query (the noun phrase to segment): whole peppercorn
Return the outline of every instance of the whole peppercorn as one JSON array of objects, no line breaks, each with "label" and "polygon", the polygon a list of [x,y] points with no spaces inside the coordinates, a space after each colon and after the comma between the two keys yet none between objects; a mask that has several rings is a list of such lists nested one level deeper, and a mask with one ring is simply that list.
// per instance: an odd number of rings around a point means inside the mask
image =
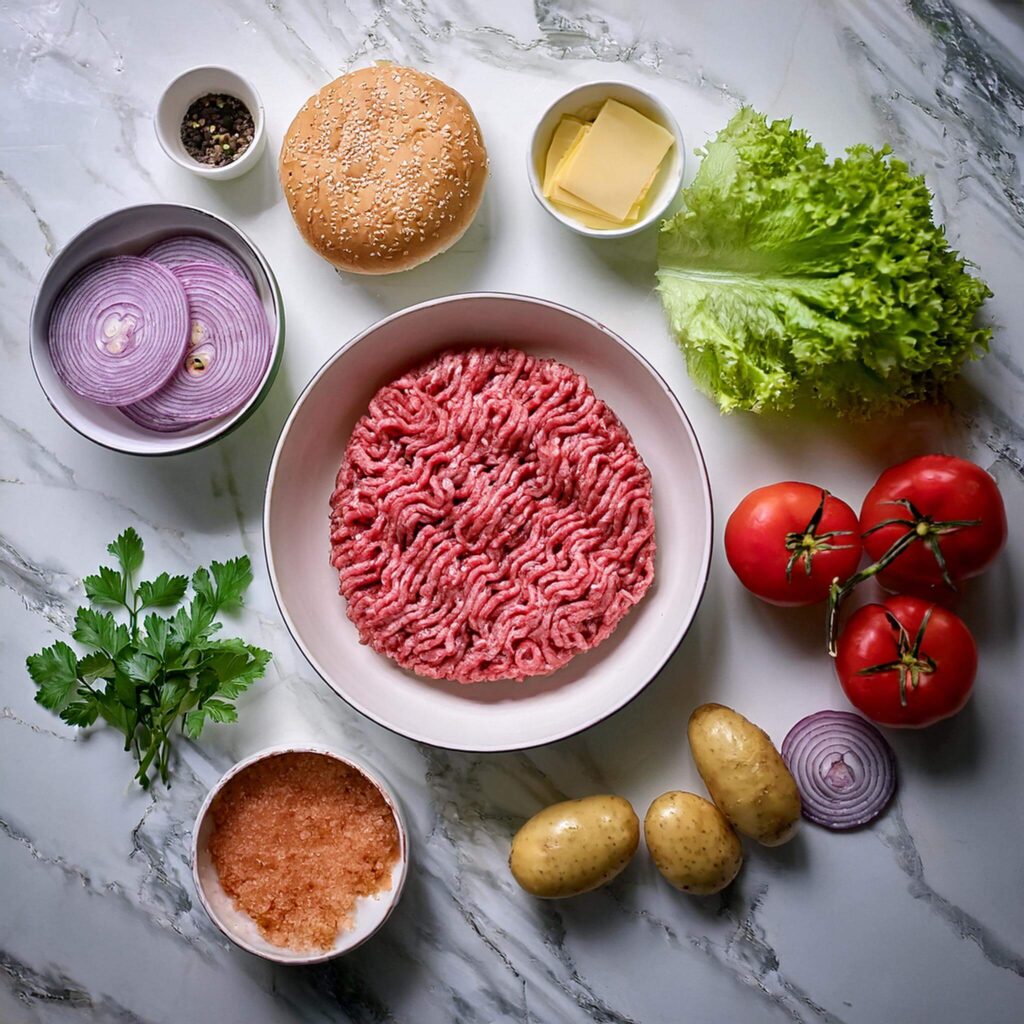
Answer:
[{"label": "whole peppercorn", "polygon": [[194,160],[207,165],[224,165],[232,162],[244,153],[253,140],[255,127],[252,115],[246,106],[238,99],[227,94],[207,94],[194,101],[187,110],[181,124],[180,136],[185,149]]}]

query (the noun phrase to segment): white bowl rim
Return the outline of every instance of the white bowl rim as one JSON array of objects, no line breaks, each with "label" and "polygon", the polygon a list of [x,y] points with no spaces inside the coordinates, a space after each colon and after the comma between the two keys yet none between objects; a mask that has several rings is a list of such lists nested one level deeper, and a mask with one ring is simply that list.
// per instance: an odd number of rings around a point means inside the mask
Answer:
[{"label": "white bowl rim", "polygon": [[[533,195],[541,207],[558,222],[584,237],[602,239],[614,239],[628,237],[648,228],[663,215],[678,193],[684,177],[686,168],[684,136],[674,115],[665,103],[650,91],[633,83],[619,80],[598,80],[580,83],[557,97],[547,106],[538,119],[530,136],[530,143],[526,153],[528,178]],[[678,173],[675,177],[675,186],[664,201],[653,207],[635,223],[618,228],[604,229],[591,228],[557,211],[543,194],[533,158],[534,147],[540,127],[552,112],[577,92],[604,86],[626,89],[642,95],[656,108],[665,122],[664,126],[672,133],[680,153],[680,164]]]},{"label": "white bowl rim", "polygon": [[[276,377],[283,356],[285,326],[282,294],[275,275],[266,257],[247,233],[227,219],[204,208],[182,203],[160,201],[130,204],[101,215],[82,227],[55,252],[38,281],[28,317],[29,353],[33,371],[40,389],[51,408],[63,422],[81,436],[104,449],[139,458],[159,458],[182,454],[201,449],[222,439],[245,421],[266,396],[268,385]],[[155,207],[168,207],[187,210],[217,221],[233,232],[249,247],[269,283],[276,323],[272,325],[274,344],[269,363],[257,389],[247,402],[229,416],[218,432],[211,436],[160,451],[133,451],[99,440],[64,413],[53,400],[43,383],[36,365],[36,353],[32,337],[37,308],[43,285],[66,250],[83,236],[108,220],[134,210],[149,209]]]},{"label": "white bowl rim", "polygon": [[[213,180],[240,177],[243,168],[262,157],[263,139],[265,132],[265,110],[261,95],[249,79],[234,69],[220,64],[201,64],[187,68],[172,78],[160,93],[153,116],[154,131],[161,149],[167,157],[180,167],[201,177]],[[166,145],[160,126],[159,112],[170,90],[182,80],[198,72],[204,71],[221,72],[242,82],[251,92],[256,101],[256,111],[250,111],[254,116],[254,134],[249,146],[238,158],[230,163],[216,166],[208,166],[195,161],[186,161]]]},{"label": "white bowl rim", "polygon": [[[380,930],[392,914],[400,899],[407,879],[410,858],[407,826],[397,797],[378,772],[360,760],[324,744],[309,743],[305,744],[276,744],[257,751],[240,760],[224,773],[208,792],[197,814],[191,837],[190,854],[193,883],[199,900],[208,917],[229,940],[247,952],[264,959],[285,965],[306,965],[320,963],[348,953],[362,945]],[[199,876],[198,861],[200,829],[217,795],[232,778],[259,761],[287,753],[311,753],[331,757],[359,771],[377,787],[394,815],[399,838],[399,876],[387,893],[389,901],[385,914],[373,929],[352,944],[317,953],[291,952],[283,948],[280,954],[256,948],[241,937],[233,934],[225,928],[211,907]]]},{"label": "white bowl rim", "polygon": [[265,558],[276,604],[290,635],[310,665],[335,694],[360,713],[392,733],[435,748],[439,746],[435,741],[419,732],[397,728],[336,687],[330,676],[306,646],[282,600],[269,535],[271,493],[282,448],[294,421],[307,396],[331,366],[350,349],[381,327],[402,316],[441,304],[468,300],[493,299],[517,301],[544,306],[580,319],[622,346],[646,369],[674,406],[694,449],[700,476],[707,520],[699,572],[700,583],[686,612],[680,619],[674,642],[661,663],[637,689],[603,713],[577,727],[559,731],[522,745],[512,746],[482,746],[445,745],[441,749],[473,753],[504,753],[536,748],[574,736],[606,720],[636,699],[657,677],[678,650],[692,625],[704,596],[710,575],[714,530],[713,497],[704,454],[690,420],[677,397],[657,370],[644,355],[605,325],[581,312],[551,300],[511,292],[482,291],[460,293],[430,299],[399,310],[380,319],[350,339],[329,356],[299,394],[280,432],[268,471],[263,514],[263,541]]}]

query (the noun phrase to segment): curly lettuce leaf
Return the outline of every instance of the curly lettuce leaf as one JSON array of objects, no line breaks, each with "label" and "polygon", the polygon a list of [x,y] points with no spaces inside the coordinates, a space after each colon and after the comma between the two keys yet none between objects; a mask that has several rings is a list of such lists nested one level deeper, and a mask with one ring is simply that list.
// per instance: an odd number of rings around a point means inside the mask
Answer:
[{"label": "curly lettuce leaf", "polygon": [[906,164],[890,157],[888,147],[851,146],[845,157],[830,162],[823,148],[787,120],[770,122],[751,108],[742,108],[707,147],[695,180],[683,193],[684,209],[663,224],[659,240],[658,289],[694,381],[725,410],[787,410],[806,391],[827,407],[855,416],[890,411],[934,395],[940,385],[958,374],[964,361],[985,353],[991,331],[974,323],[977,310],[991,293],[985,283],[966,273],[964,260],[951,250],[932,218],[931,197],[922,177],[911,175]]}]

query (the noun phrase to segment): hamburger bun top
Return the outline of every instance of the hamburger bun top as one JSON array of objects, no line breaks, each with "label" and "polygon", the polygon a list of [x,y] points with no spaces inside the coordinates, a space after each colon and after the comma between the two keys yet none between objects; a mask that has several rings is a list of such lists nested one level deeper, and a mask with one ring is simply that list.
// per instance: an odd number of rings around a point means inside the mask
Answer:
[{"label": "hamburger bun top", "polygon": [[342,75],[313,95],[296,115],[283,141],[279,168],[281,184],[298,229],[309,245],[340,269],[365,274],[388,273],[412,268],[454,244],[468,228],[482,200],[487,174],[487,157],[478,122],[464,97],[441,81],[412,68],[383,64]]}]

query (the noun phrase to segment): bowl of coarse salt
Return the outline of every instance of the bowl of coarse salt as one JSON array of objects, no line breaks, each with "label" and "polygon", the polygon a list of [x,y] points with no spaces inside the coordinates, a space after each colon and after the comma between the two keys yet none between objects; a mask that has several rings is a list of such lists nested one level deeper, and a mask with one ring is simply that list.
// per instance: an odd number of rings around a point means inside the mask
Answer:
[{"label": "bowl of coarse salt", "polygon": [[408,837],[398,800],[381,777],[361,762],[324,746],[274,746],[249,756],[231,768],[210,791],[200,809],[193,832],[192,863],[194,881],[201,904],[224,935],[247,952],[281,964],[313,964],[353,951],[381,928],[399,902],[408,869]]}]

